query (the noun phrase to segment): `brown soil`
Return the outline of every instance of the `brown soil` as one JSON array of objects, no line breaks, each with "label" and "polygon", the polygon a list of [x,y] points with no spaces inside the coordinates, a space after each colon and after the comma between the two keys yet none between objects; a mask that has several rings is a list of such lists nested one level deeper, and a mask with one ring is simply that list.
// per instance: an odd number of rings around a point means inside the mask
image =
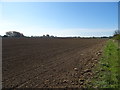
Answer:
[{"label": "brown soil", "polygon": [[97,64],[98,60],[102,53],[102,49],[107,39],[60,39],[56,38],[52,39],[48,38],[3,38],[3,53],[2,68],[3,78],[2,76],[3,82],[3,88],[42,88],[46,87],[51,88],[74,87],[72,88],[81,87],[87,87],[87,84],[91,83],[90,79],[93,77],[93,73],[92,68]]}]

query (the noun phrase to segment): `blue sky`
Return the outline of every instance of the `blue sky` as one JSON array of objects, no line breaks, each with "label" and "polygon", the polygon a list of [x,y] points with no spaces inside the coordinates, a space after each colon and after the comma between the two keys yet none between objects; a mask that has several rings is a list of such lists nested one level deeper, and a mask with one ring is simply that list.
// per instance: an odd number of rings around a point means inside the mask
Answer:
[{"label": "blue sky", "polygon": [[1,9],[0,10],[1,15],[0,17],[2,17],[0,23],[0,35],[4,35],[6,31],[18,31],[28,36],[35,35],[40,36],[48,34],[56,36],[109,36],[113,34],[114,30],[116,30],[118,27],[118,9],[117,2],[71,2],[2,2],[0,5]]}]

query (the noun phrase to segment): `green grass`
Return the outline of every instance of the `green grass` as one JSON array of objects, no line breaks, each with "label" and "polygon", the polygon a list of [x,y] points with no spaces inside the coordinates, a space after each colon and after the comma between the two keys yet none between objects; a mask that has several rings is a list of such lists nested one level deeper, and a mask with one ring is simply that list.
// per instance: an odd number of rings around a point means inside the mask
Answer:
[{"label": "green grass", "polygon": [[113,39],[118,40],[120,40],[120,34],[119,34],[115,36],[114,35]]},{"label": "green grass", "polygon": [[96,75],[95,76],[92,82],[93,82],[93,87],[104,88],[120,88],[119,83],[120,85],[120,70],[119,72],[120,66],[120,62],[118,58],[119,58],[120,54],[119,51],[120,53],[120,49],[118,49],[118,42],[117,42],[114,40],[109,40],[106,44],[106,46],[104,48],[103,54],[97,66],[96,65],[96,69],[94,70]]}]

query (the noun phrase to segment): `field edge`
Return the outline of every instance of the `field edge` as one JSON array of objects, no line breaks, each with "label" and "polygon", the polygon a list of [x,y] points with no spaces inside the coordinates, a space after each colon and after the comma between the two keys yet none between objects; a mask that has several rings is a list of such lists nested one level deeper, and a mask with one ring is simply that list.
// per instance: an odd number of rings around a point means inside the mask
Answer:
[{"label": "field edge", "polygon": [[119,53],[120,51],[119,46],[119,42],[116,41],[112,39],[108,40],[104,48],[102,57],[100,59],[99,63],[97,64],[95,69],[94,70],[95,75],[92,81],[93,87],[96,88],[120,88],[120,84],[119,86],[120,81],[118,80],[120,80],[119,76],[120,78],[120,73],[119,68],[120,64],[119,59],[120,53]]}]

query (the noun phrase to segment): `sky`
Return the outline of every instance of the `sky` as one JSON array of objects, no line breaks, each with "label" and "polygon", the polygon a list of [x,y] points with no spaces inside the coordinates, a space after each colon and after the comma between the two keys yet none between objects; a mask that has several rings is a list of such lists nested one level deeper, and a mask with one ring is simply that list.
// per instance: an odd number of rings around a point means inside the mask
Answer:
[{"label": "sky", "polygon": [[1,2],[0,5],[0,35],[5,35],[5,32],[10,31],[17,31],[22,33],[27,36],[40,36],[48,34],[51,35],[63,37],[73,36],[79,36],[83,37],[96,36],[98,37],[103,36],[109,36],[113,35],[114,32],[117,28],[118,30],[118,3],[116,2]]}]

